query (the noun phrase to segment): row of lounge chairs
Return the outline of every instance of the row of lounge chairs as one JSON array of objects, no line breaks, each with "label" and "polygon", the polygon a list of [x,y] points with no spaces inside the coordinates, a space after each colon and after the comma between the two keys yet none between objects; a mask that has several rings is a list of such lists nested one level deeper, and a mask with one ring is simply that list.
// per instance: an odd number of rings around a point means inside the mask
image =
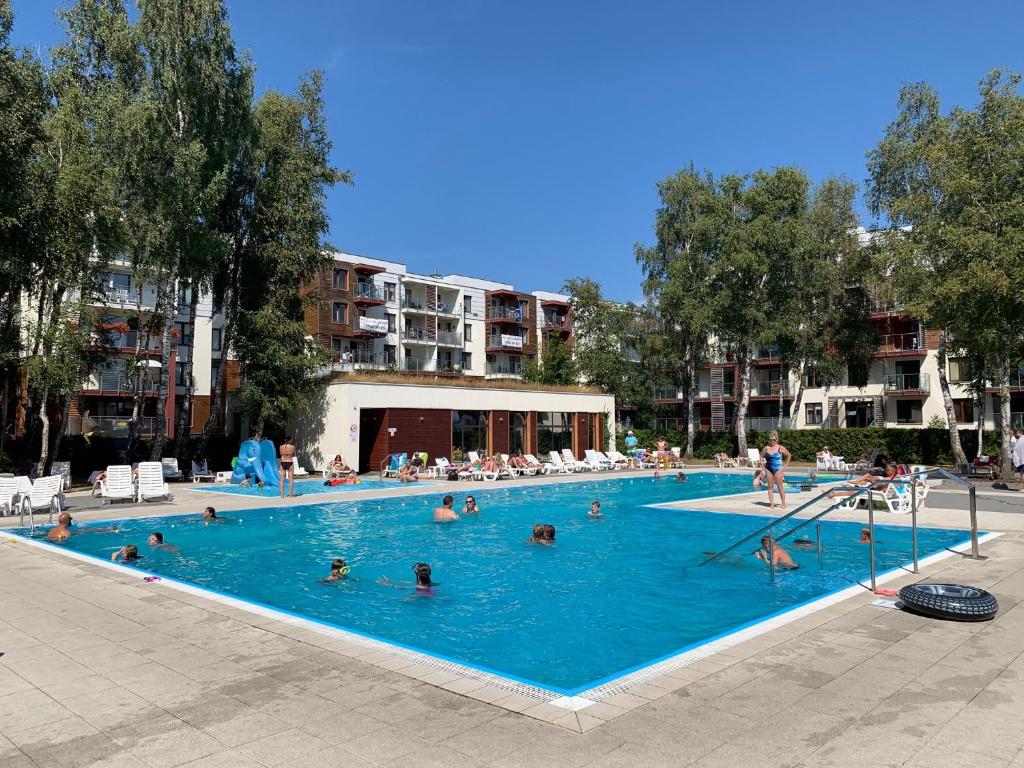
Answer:
[{"label": "row of lounge chairs", "polygon": [[157,498],[173,499],[160,462],[140,462],[135,470],[129,465],[111,465],[107,467],[105,476],[98,484],[99,495],[106,502],[121,500],[132,500],[140,502]]}]

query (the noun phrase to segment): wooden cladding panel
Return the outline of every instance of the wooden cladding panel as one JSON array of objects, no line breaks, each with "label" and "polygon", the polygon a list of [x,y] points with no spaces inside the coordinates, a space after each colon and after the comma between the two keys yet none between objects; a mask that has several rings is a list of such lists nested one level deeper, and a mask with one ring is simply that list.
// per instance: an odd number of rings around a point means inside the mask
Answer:
[{"label": "wooden cladding panel", "polygon": [[419,451],[427,451],[431,464],[437,456],[450,457],[452,442],[452,415],[450,410],[434,409],[392,409],[387,412],[387,427],[396,429],[394,437],[388,435],[388,453],[411,453]]},{"label": "wooden cladding panel", "polygon": [[489,421],[489,454],[507,454],[509,450],[510,437],[509,432],[509,411],[491,411]]},{"label": "wooden cladding panel", "polygon": [[530,453],[536,455],[538,448],[537,414],[534,410],[527,413],[525,442],[526,446],[524,453]]},{"label": "wooden cladding panel", "polygon": [[190,430],[192,434],[196,434],[201,433],[204,426],[210,415],[211,401],[211,396],[207,395],[193,395],[192,401]]}]

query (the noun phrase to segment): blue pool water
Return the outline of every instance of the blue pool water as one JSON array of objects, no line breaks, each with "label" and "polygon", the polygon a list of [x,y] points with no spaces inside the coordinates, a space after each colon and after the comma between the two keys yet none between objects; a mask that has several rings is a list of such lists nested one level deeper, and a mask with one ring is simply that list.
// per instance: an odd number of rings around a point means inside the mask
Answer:
[{"label": "blue pool water", "polygon": [[[325,486],[323,478],[297,480],[295,484],[295,496],[326,493],[361,491],[399,487],[400,483],[396,480],[384,481],[377,479],[361,479],[359,484],[351,485],[347,484],[332,486]],[[187,490],[246,496],[250,496],[271,498],[280,496],[280,488],[251,486],[245,487],[233,484],[195,484],[178,486]],[[419,483],[420,487],[430,483]]]},{"label": "blue pool water", "polygon": [[[842,588],[867,577],[867,549],[858,543],[859,523],[828,522],[823,525],[824,569],[818,569],[815,552],[788,548],[802,568],[771,580],[764,565],[747,554],[758,546],[752,541],[743,554],[697,568],[705,552],[720,549],[763,524],[768,518],[650,507],[646,504],[748,491],[750,477],[695,472],[685,486],[672,480],[619,478],[531,488],[503,488],[499,485],[440,483],[437,494],[376,500],[352,500],[224,513],[228,521],[206,525],[192,516],[122,521],[117,531],[96,530],[110,523],[81,527],[65,546],[105,559],[121,544],[135,543],[143,555],[139,568],[518,678],[561,693],[572,692],[779,611]],[[910,560],[910,530],[880,526],[876,538],[880,571]],[[482,514],[445,525],[433,524],[430,515],[442,492],[455,493],[459,508],[467,492],[476,495]],[[419,596],[375,583],[383,575],[395,581],[412,579],[411,566],[419,559],[430,563],[439,586],[434,596]],[[966,537],[960,530],[920,529],[921,555],[959,543]],[[557,526],[557,543],[553,547],[526,543],[535,521]],[[350,580],[325,585],[331,557],[343,556],[352,567]],[[147,548],[146,537],[158,529],[178,553]],[[586,514],[593,499],[601,499],[604,518],[593,521]]]}]

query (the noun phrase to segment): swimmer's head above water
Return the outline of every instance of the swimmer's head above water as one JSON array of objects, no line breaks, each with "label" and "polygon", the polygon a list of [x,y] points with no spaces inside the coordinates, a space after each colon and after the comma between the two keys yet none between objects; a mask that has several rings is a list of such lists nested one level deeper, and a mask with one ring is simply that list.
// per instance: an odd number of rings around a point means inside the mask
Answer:
[{"label": "swimmer's head above water", "polygon": [[350,567],[343,558],[336,558],[332,560],[331,567],[331,578],[334,579],[342,578],[348,575],[350,571]]},{"label": "swimmer's head above water", "polygon": [[205,508],[203,515],[203,519],[208,521],[217,519],[217,515],[215,510],[211,505]]},{"label": "swimmer's head above water", "polygon": [[433,583],[431,579],[431,569],[429,564],[422,562],[417,562],[412,568],[415,575],[417,588],[429,588]]}]

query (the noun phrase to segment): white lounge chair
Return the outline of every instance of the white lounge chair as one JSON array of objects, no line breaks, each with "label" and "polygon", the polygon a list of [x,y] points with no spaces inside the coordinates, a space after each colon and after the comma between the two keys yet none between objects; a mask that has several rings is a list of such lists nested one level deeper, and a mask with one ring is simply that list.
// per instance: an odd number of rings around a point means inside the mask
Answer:
[{"label": "white lounge chair", "polygon": [[194,484],[198,484],[205,480],[214,481],[215,477],[214,473],[210,472],[208,468],[208,461],[205,459],[201,462],[192,461],[191,479]]},{"label": "white lounge chair", "polygon": [[116,500],[134,500],[136,497],[133,479],[133,472],[130,465],[111,465],[106,468],[106,478],[100,482],[100,495],[104,502],[112,502]]},{"label": "white lounge chair", "polygon": [[561,452],[563,462],[565,466],[574,471],[580,472],[585,471],[590,471],[593,469],[588,464],[578,461],[569,448],[563,448]]},{"label": "white lounge chair", "polygon": [[673,457],[670,463],[670,467],[678,469],[685,469],[686,465],[682,458],[681,451],[681,447],[671,447],[670,451]]},{"label": "white lounge chair", "polygon": [[63,490],[70,490],[71,486],[71,467],[70,462],[64,461],[55,461],[51,463],[51,476],[61,476],[63,479]]},{"label": "white lounge chair", "polygon": [[566,466],[560,454],[556,451],[550,451],[548,465],[549,469],[549,473],[562,474],[571,474],[573,470]]},{"label": "white lounge chair", "polygon": [[229,470],[225,471],[216,471],[214,483],[225,484],[230,483],[233,475],[233,471]]},{"label": "white lounge chair", "polygon": [[533,454],[524,454],[524,458],[530,467],[540,474],[545,475],[549,473],[552,465],[540,462]]},{"label": "white lounge chair", "polygon": [[301,478],[308,477],[310,473],[296,460],[294,465],[293,474],[294,478],[298,479]]},{"label": "white lounge chair", "polygon": [[613,468],[612,462],[606,457],[595,450],[591,449],[584,450],[585,457],[585,461],[594,471],[607,471]]},{"label": "white lounge chair", "polygon": [[179,468],[177,458],[169,457],[161,459],[162,475],[164,480],[169,480],[184,481],[184,476]]},{"label": "white lounge chair", "polygon": [[759,449],[755,448],[747,448],[747,457],[746,459],[748,466],[755,470],[760,468],[762,459]]},{"label": "white lounge chair", "polygon": [[598,452],[599,455],[606,456],[608,460],[612,463],[613,468],[620,469],[625,469],[629,467],[630,463],[630,459],[621,453],[615,450],[610,450],[605,454]]},{"label": "white lounge chair", "polygon": [[165,498],[169,500],[173,498],[168,485],[164,480],[162,463],[158,462],[140,462],[138,468],[137,500],[140,502],[156,498]]},{"label": "white lounge chair", "polygon": [[25,513],[29,515],[30,521],[30,529],[34,530],[34,514],[37,510],[48,509],[48,519],[52,524],[54,513],[60,514],[61,508],[61,503],[63,479],[60,475],[52,475],[47,477],[39,478],[32,482],[30,493],[21,495],[19,503],[20,515],[22,524]]},{"label": "white lounge chair", "polygon": [[720,468],[731,467],[737,467],[738,465],[737,460],[724,453],[716,453],[715,458],[716,466]]},{"label": "white lounge chair", "polygon": [[0,513],[8,515],[13,515],[18,505],[18,500],[22,494],[30,491],[31,487],[31,482],[26,475],[18,477],[10,477],[0,478]]}]

